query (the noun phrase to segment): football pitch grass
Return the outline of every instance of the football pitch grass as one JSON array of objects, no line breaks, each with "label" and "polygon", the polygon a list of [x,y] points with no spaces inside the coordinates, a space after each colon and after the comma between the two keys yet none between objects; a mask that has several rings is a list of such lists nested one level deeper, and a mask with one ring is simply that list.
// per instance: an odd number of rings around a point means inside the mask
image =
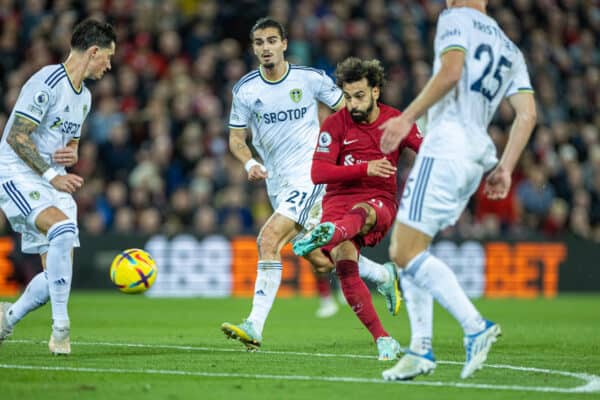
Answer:
[{"label": "football pitch grass", "polygon": [[[436,306],[434,329],[434,350],[438,363],[435,373],[406,383],[384,382],[380,372],[396,363],[376,361],[376,345],[348,307],[342,306],[340,312],[332,318],[320,320],[313,317],[318,303],[316,299],[277,299],[265,329],[263,347],[257,352],[246,352],[240,342],[225,339],[219,328],[223,321],[238,323],[249,311],[251,299],[159,299],[113,293],[75,292],[70,300],[72,353],[68,358],[49,355],[47,344],[50,332],[50,309],[48,305],[26,317],[16,328],[14,334],[0,346],[0,399],[241,399],[469,399],[600,399],[600,295],[562,296],[553,300],[480,300],[475,303],[485,316],[501,324],[504,334],[491,351],[485,368],[466,380],[458,378],[464,359],[461,329],[446,311]],[[404,307],[396,318],[386,313],[382,297],[374,294],[375,304],[387,330],[404,345],[408,344],[409,330]]]}]

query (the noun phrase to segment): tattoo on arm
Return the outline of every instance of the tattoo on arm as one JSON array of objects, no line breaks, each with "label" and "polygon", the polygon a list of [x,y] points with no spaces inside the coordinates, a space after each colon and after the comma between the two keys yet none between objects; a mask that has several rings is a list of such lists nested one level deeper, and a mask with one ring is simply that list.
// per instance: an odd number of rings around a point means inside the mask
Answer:
[{"label": "tattoo on arm", "polygon": [[30,136],[37,127],[36,124],[26,119],[16,115],[13,124],[8,134],[7,142],[19,157],[30,167],[36,172],[41,175],[50,168],[50,167],[42,157],[36,147]]}]

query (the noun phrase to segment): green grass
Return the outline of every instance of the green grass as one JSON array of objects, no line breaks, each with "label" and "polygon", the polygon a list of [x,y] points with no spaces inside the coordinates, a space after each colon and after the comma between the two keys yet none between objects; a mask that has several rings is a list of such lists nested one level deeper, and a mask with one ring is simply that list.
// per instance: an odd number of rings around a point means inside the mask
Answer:
[{"label": "green grass", "polygon": [[[554,388],[574,388],[586,383],[577,377],[557,374],[555,370],[600,375],[600,296],[564,296],[554,300],[483,300],[476,303],[482,314],[502,324],[504,335],[490,353],[487,367],[468,380],[462,381],[459,375],[464,356],[461,330],[455,321],[441,308],[435,308],[434,349],[439,362],[434,375],[417,378],[412,384],[386,383],[380,379],[382,370],[395,364],[376,361],[376,348],[367,332],[346,305],[334,318],[323,320],[314,319],[317,299],[277,299],[265,329],[262,351],[252,353],[245,352],[239,342],[226,340],[218,328],[223,321],[238,322],[249,312],[251,299],[155,299],[111,293],[78,292],[72,296],[70,306],[72,329],[73,354],[68,357],[51,357],[46,342],[50,333],[50,311],[48,306],[31,314],[16,327],[14,335],[0,347],[0,399],[186,399],[226,399],[235,396],[241,399],[356,399],[391,398],[412,399],[599,399],[600,393],[557,393]],[[388,315],[379,296],[375,295],[375,303],[387,330],[404,345],[410,338],[405,310],[394,318]],[[510,386],[545,387],[552,391],[505,390]],[[545,369],[549,371],[528,371],[496,366],[501,365]],[[479,387],[455,387],[458,382]],[[146,344],[144,348],[117,344]],[[341,381],[341,377],[353,378],[357,381]],[[30,369],[16,369],[16,364]]]}]

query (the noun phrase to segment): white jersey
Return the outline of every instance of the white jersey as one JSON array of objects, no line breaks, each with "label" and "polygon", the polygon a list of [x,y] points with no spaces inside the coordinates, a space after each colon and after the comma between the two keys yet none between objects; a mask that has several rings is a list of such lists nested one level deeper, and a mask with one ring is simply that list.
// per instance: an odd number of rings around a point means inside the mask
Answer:
[{"label": "white jersey", "polygon": [[0,144],[0,181],[21,175],[34,173],[32,169],[16,154],[7,142],[7,138],[16,116],[24,118],[33,122],[38,125],[31,137],[39,153],[46,162],[60,174],[66,173],[64,167],[52,161],[52,154],[73,140],[78,140],[81,135],[81,127],[91,107],[91,96],[89,91],[83,84],[79,91],[74,88],[63,64],[45,66],[29,78],[23,87],[6,125]]},{"label": "white jersey", "polygon": [[502,99],[520,92],[533,92],[523,55],[513,42],[511,42],[495,21],[486,15],[472,8],[464,7],[446,9],[439,17],[434,45],[435,49],[434,74],[441,68],[441,55],[450,50],[461,50],[465,52],[465,59],[462,75],[455,88],[428,110],[427,117],[426,137],[419,152],[431,156],[441,158],[466,158],[482,163],[487,170],[497,162],[495,147],[487,132],[488,126]]},{"label": "white jersey", "polygon": [[292,178],[306,179],[310,182],[310,172],[313,154],[319,132],[318,107],[318,100],[333,109],[337,108],[342,100],[342,92],[322,70],[288,64],[286,74],[279,80],[274,82],[267,80],[259,69],[249,73],[240,79],[233,89],[233,100],[228,127],[236,129],[250,128],[252,135],[252,143],[268,171],[267,186],[273,187]]}]

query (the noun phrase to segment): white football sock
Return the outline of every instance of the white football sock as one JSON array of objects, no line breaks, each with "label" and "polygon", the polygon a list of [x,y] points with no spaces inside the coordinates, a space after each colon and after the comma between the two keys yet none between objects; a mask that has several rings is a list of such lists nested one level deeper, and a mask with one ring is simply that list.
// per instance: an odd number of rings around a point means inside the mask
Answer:
[{"label": "white football sock", "polygon": [[73,221],[69,220],[65,220],[55,224],[48,230],[47,235],[49,246],[46,258],[46,266],[49,292],[52,308],[52,317],[54,322],[54,326],[61,326],[68,325],[69,321],[67,306],[70,292],[72,277],[72,251],[77,235],[77,227]]},{"label": "white football sock", "polygon": [[252,323],[258,334],[262,334],[265,322],[272,306],[281,282],[282,272],[282,265],[280,261],[259,261],[255,286],[252,309],[248,318]]},{"label": "white football sock", "polygon": [[411,276],[401,271],[401,278],[400,280],[403,292],[404,302],[410,322],[411,334],[410,350],[418,354],[426,354],[431,348],[432,343],[433,321],[433,297],[428,291],[417,286],[413,281]]},{"label": "white football sock", "polygon": [[424,289],[428,290],[439,303],[453,315],[463,328],[465,334],[471,334],[479,332],[485,328],[485,322],[481,316],[460,286],[453,271],[442,261],[425,250],[419,254],[408,263],[405,273],[412,277],[414,283]]},{"label": "white football sock", "polygon": [[358,263],[359,269],[359,274],[362,279],[367,280],[374,283],[378,285],[385,283],[389,280],[389,274],[382,264],[380,264],[362,255],[359,255]]},{"label": "white football sock", "polygon": [[11,328],[29,313],[47,303],[49,299],[49,292],[48,283],[45,272],[40,272],[30,281],[25,290],[16,302],[12,305],[7,313],[7,320]]}]

